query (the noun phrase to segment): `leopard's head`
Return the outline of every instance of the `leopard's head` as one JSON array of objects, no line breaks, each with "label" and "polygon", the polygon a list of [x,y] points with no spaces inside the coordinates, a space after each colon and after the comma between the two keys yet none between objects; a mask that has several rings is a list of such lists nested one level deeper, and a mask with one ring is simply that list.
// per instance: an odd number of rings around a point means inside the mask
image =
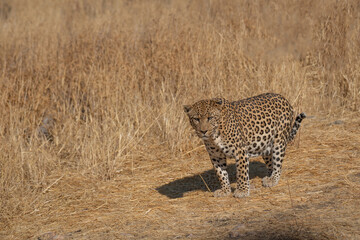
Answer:
[{"label": "leopard's head", "polygon": [[185,105],[184,108],[185,113],[189,116],[190,123],[195,130],[198,137],[204,140],[207,140],[214,136],[219,126],[221,119],[221,114],[225,104],[226,100],[222,98],[217,98],[213,99],[207,100],[202,100],[197,102],[192,105]]}]

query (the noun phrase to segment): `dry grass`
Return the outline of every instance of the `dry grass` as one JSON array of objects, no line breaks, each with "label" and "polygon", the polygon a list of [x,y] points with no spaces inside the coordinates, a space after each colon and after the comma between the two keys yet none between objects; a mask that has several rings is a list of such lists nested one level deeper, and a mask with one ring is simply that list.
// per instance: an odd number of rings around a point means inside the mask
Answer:
[{"label": "dry grass", "polygon": [[[360,73],[360,6],[357,1],[204,1],[126,1],[104,0],[51,1],[0,0],[0,197],[0,237],[7,239],[35,238],[46,232],[52,233],[41,237],[50,239],[53,233],[69,239],[194,238],[226,239],[229,235],[253,239],[359,239],[360,150],[359,115]],[[204,182],[214,191],[217,185],[207,154],[192,131],[181,106],[203,98],[220,96],[234,100],[264,92],[277,92],[287,97],[297,110],[316,117],[305,119],[300,136],[288,150],[284,173],[279,186],[271,189],[260,188],[264,167],[256,158],[251,165],[253,190],[250,198],[240,200],[232,198],[213,199]]]}]

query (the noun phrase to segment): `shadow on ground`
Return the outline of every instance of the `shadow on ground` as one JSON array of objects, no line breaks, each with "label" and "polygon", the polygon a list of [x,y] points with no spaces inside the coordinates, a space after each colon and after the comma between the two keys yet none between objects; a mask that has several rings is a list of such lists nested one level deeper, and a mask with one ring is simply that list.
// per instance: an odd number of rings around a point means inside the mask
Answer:
[{"label": "shadow on ground", "polygon": [[[216,189],[220,188],[220,185],[213,169],[202,172],[202,173],[188,177],[182,178],[156,188],[158,192],[170,198],[178,198],[183,197],[184,193],[193,191],[197,190],[208,191],[204,181],[206,182],[211,191],[215,191]],[[250,179],[257,177],[263,178],[267,175],[267,170],[265,164],[257,161],[252,161],[254,162],[250,162],[249,169],[250,167]],[[231,183],[236,182],[236,173],[235,166],[235,164],[228,165],[228,170],[230,181]],[[204,180],[201,179],[201,176]]]}]

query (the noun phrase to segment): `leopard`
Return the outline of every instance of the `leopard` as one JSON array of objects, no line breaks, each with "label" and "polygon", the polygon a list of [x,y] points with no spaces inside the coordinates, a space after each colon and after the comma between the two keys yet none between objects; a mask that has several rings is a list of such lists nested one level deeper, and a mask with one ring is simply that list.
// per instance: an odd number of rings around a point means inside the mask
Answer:
[{"label": "leopard", "polygon": [[236,101],[229,101],[222,97],[202,100],[198,101],[191,105],[184,105],[183,108],[189,119],[190,123],[196,134],[203,142],[211,160],[221,187],[214,192],[214,197],[223,197],[231,195],[232,191],[230,184],[229,175],[227,171],[227,158],[235,158],[236,176],[236,187],[232,196],[238,198],[250,196],[249,164],[249,159],[255,157],[261,156],[264,161],[267,171],[266,176],[262,178],[262,185],[265,187],[273,187],[277,185],[280,179],[285,152],[288,145],[295,137],[300,127],[302,120],[306,118],[306,114],[303,112],[297,115],[288,100],[279,94],[273,93],[265,93],[256,96]]}]

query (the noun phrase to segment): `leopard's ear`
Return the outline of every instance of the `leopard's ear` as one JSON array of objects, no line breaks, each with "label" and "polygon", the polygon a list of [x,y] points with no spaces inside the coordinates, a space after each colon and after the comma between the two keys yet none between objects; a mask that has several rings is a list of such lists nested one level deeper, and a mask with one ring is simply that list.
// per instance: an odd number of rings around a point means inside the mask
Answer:
[{"label": "leopard's ear", "polygon": [[189,105],[185,105],[183,106],[184,110],[185,113],[189,113],[189,111],[193,108]]},{"label": "leopard's ear", "polygon": [[212,101],[213,101],[218,105],[223,105],[224,104],[226,100],[223,98],[213,98]]}]

